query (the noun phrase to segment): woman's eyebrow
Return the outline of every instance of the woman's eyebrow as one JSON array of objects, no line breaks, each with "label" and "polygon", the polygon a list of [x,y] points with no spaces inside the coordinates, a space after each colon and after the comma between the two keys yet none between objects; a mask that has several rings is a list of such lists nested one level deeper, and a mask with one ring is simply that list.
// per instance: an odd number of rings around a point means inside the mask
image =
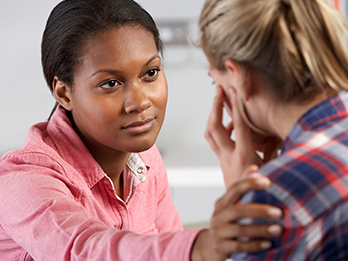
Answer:
[{"label": "woman's eyebrow", "polygon": [[154,54],[156,55],[153,55],[143,67],[143,68],[147,66],[149,65],[147,64],[149,64],[154,60],[157,58],[161,59],[160,58],[158,54]]},{"label": "woman's eyebrow", "polygon": [[89,78],[90,78],[99,73],[103,72],[111,74],[117,74],[121,72],[122,71],[110,69],[101,69],[97,71],[92,74]]},{"label": "woman's eyebrow", "polygon": [[[121,72],[122,71],[111,69],[101,69],[97,71],[92,74],[89,78],[90,78],[97,74],[101,72],[104,72],[112,74],[117,74]],[[156,54],[154,55],[144,64],[143,68],[144,68],[154,60],[158,58],[159,59],[160,59],[159,55]]]}]

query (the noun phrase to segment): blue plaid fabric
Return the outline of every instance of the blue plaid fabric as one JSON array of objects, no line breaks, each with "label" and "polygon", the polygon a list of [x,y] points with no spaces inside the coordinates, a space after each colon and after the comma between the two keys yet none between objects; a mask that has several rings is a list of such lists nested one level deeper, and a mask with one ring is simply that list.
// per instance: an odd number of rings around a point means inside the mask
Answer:
[{"label": "blue plaid fabric", "polygon": [[[272,204],[278,206],[283,209],[284,215],[280,223],[285,228],[282,237],[272,239],[273,246],[271,250],[259,253],[237,253],[232,255],[233,260],[291,260],[295,261],[308,260],[348,260],[348,126],[348,92],[340,92],[340,93],[324,101],[311,109],[297,122],[284,142],[280,156],[264,165],[259,170],[260,174],[267,176],[274,182],[267,191],[253,192],[247,194],[241,199],[241,203],[248,203],[252,202]],[[253,223],[264,223],[267,221],[257,220],[252,220]]]}]

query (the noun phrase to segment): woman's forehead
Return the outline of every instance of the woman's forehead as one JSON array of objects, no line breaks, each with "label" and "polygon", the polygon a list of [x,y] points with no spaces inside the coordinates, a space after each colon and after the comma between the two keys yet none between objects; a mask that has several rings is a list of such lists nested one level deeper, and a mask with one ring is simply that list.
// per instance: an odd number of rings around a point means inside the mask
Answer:
[{"label": "woman's forehead", "polygon": [[156,55],[158,56],[157,48],[153,37],[151,33],[139,26],[126,26],[115,29],[108,30],[95,35],[87,41],[84,49],[82,63],[75,69],[79,70],[81,69],[88,70],[90,75],[101,69],[115,69],[120,68],[129,64],[140,63],[144,64]]}]

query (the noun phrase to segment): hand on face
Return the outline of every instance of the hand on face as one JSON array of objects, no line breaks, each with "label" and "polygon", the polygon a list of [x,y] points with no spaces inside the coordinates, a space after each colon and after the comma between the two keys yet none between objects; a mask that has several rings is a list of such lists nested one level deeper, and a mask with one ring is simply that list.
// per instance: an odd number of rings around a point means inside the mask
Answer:
[{"label": "hand on face", "polygon": [[[251,138],[253,146],[256,152],[257,151],[263,153],[263,163],[265,163],[272,159],[276,157],[277,152],[280,148],[282,141],[278,138],[274,136],[266,136],[259,133],[251,129],[250,128],[251,134]],[[228,98],[226,94],[224,94],[225,99],[224,106],[224,107],[231,118],[233,119],[232,106],[232,98]],[[234,124],[231,120],[230,125]]]},{"label": "hand on face", "polygon": [[[210,146],[219,158],[222,171],[224,175],[225,184],[228,189],[234,182],[239,180],[243,177],[242,173],[251,163],[260,166],[265,162],[276,156],[274,152],[278,146],[279,140],[275,137],[266,137],[250,129],[241,116],[238,105],[236,95],[232,89],[230,93],[226,94],[221,87],[217,86],[217,92],[214,101],[212,110],[208,119],[205,136]],[[224,107],[233,120],[225,127],[222,122],[223,116],[223,109]],[[256,152],[257,151],[264,153],[264,157],[262,160]],[[231,138],[231,134],[234,129],[235,133],[235,142]]]},{"label": "hand on face", "polygon": [[[193,261],[200,260],[200,261],[209,260],[225,260],[230,253],[237,252],[253,252],[264,251],[270,248],[271,244],[268,240],[261,238],[278,237],[282,232],[282,228],[278,225],[243,225],[236,222],[243,218],[258,218],[272,220],[276,221],[281,218],[282,214],[281,210],[273,206],[262,204],[236,204],[239,198],[245,193],[252,190],[260,190],[267,189],[271,184],[270,180],[264,177],[254,177],[236,183],[227,191],[225,195],[216,202],[215,210],[210,223],[210,228],[200,233],[197,238],[192,248],[191,257]],[[247,242],[243,242],[238,240],[239,237],[256,237],[260,239]],[[256,170],[258,166],[252,165],[246,169],[244,175],[247,175]]]}]

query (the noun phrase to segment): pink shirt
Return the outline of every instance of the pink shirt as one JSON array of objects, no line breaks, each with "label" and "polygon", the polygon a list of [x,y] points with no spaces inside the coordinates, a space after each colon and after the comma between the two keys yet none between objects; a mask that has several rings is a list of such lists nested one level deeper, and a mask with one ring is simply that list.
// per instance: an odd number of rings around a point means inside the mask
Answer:
[{"label": "pink shirt", "polygon": [[124,170],[125,202],[116,196],[112,183],[92,156],[72,127],[63,109],[59,106],[50,121],[37,124],[31,127],[26,141],[22,149],[5,154],[0,160],[0,260],[100,260],[145,261],[168,260],[179,261],[190,260],[190,250],[199,230],[183,231],[179,216],[172,201],[165,168],[156,146],[147,151],[139,154],[132,154]]}]

